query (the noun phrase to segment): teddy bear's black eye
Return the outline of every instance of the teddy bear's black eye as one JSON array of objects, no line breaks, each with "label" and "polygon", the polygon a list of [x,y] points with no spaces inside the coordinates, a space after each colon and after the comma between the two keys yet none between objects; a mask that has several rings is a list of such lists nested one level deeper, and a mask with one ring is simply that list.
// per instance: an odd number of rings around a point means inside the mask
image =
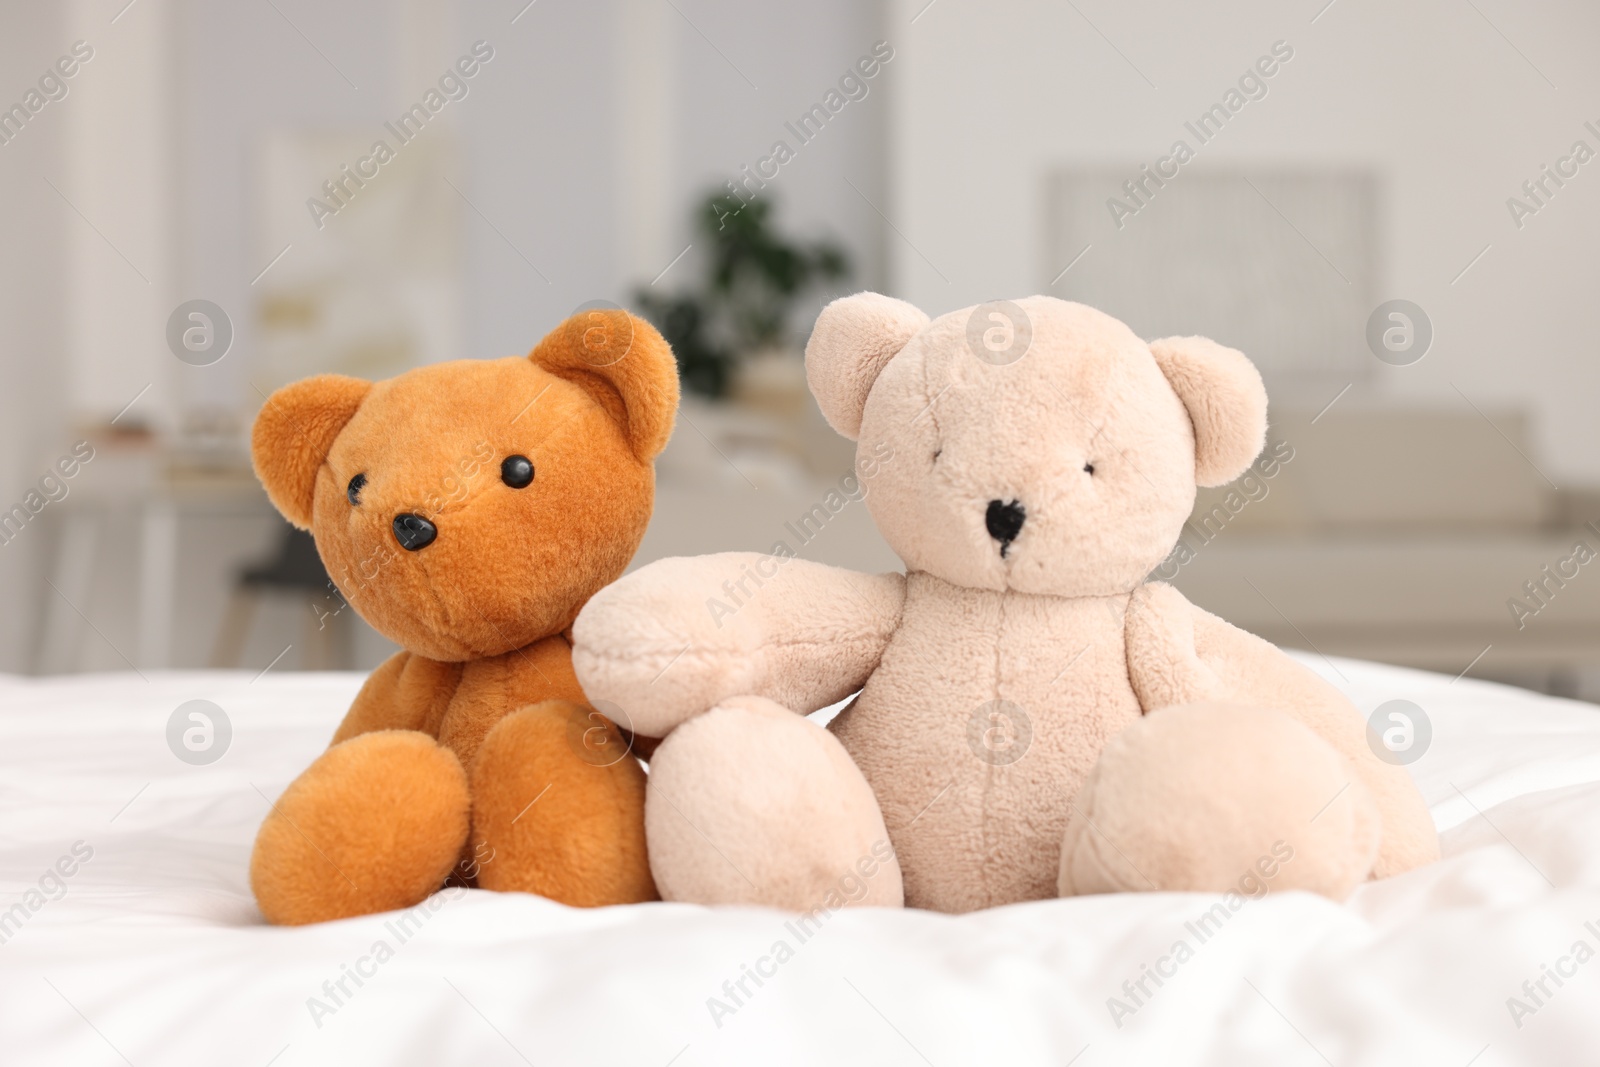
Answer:
[{"label": "teddy bear's black eye", "polygon": [[1083,470],[1091,475],[1093,475],[1095,471],[1095,466],[1091,463],[1085,463]]},{"label": "teddy bear's black eye", "polygon": [[508,456],[502,463],[501,468],[502,482],[513,489],[521,489],[530,484],[534,478],[534,468],[531,462],[527,457],[519,455]]},{"label": "teddy bear's black eye", "polygon": [[360,493],[367,481],[367,476],[363,473],[359,473],[350,480],[347,486],[347,497],[352,507],[360,504]]}]

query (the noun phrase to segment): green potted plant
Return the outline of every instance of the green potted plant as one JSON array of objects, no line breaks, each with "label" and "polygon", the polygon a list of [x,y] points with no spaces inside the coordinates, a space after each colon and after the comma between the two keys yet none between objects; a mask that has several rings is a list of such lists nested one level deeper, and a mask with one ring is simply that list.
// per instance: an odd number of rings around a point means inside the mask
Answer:
[{"label": "green potted plant", "polygon": [[806,243],[779,233],[774,224],[772,204],[759,200],[744,202],[721,193],[708,196],[695,211],[696,243],[705,248],[703,278],[686,290],[667,296],[643,286],[635,292],[635,304],[673,346],[685,390],[710,398],[726,398],[735,385],[740,364],[759,354],[793,348],[791,333],[795,310],[817,286],[846,279],[852,273],[848,254],[839,244],[826,239]]}]

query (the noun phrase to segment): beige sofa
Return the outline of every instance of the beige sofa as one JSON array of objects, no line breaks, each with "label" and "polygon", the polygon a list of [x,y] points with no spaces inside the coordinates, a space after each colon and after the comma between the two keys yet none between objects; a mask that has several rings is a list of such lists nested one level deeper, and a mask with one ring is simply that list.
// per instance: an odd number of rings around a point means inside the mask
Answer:
[{"label": "beige sofa", "polygon": [[1571,694],[1588,688],[1585,677],[1600,668],[1600,494],[1559,488],[1540,472],[1521,416],[1448,410],[1363,410],[1353,407],[1324,414],[1273,412],[1272,442],[1291,450],[1271,478],[1258,472],[1225,489],[1203,491],[1180,548],[1163,572],[1196,603],[1279,644],[1447,672],[1507,680]]}]

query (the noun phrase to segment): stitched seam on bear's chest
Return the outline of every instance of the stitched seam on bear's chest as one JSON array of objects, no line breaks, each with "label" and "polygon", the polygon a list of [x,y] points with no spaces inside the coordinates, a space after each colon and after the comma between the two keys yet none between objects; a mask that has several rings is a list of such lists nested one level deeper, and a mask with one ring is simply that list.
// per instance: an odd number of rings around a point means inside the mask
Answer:
[{"label": "stitched seam on bear's chest", "polygon": [[[993,851],[998,845],[992,830],[992,801],[997,777],[1003,770],[994,760],[987,763],[980,815],[980,830],[983,850],[980,868],[980,882],[985,901],[993,902],[990,874]],[[996,626],[993,634],[994,664],[990,700],[996,707],[1003,698],[1003,673],[1006,620],[1010,597],[1004,591],[997,594],[998,598]]]},{"label": "stitched seam on bear's chest", "polygon": [[477,659],[463,665],[461,676],[442,717],[440,727],[441,735],[449,731],[450,739],[447,743],[467,767],[488,733],[510,710],[508,698],[511,666],[502,656]]},{"label": "stitched seam on bear's chest", "polygon": [[[933,432],[936,449],[942,449],[943,436],[937,413],[937,403],[946,391],[954,387],[955,383],[953,378],[945,387],[936,394],[932,393],[929,381],[930,361],[924,359],[922,366],[922,391],[925,402],[922,410],[929,419]],[[941,476],[941,472],[936,461],[933,468],[933,476]]]},{"label": "stitched seam on bear's chest", "polygon": [[466,664],[461,662],[449,663],[449,684],[435,696],[434,704],[428,710],[422,729],[438,740],[443,730],[446,717],[460,687],[465,673]]}]

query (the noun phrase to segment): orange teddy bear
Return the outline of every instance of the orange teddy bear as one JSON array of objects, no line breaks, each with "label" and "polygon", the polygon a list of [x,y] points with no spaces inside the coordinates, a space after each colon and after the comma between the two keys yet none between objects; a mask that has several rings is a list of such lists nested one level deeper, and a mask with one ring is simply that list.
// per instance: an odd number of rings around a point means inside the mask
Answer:
[{"label": "orange teddy bear", "polygon": [[488,889],[533,892],[570,905],[591,906],[658,899],[646,856],[643,822],[645,776],[622,731],[588,707],[572,670],[569,628],[589,597],[623,573],[643,535],[653,507],[654,459],[670,437],[678,398],[676,367],[668,345],[650,325],[620,310],[581,311],[558,326],[528,356],[429,365],[376,384],[334,374],[291,383],[268,398],[253,427],[254,466],[274,505],[293,525],[311,531],[329,575],[358,614],[403,648],[369,676],[327,749],[277,800],[259,831],[251,863],[252,890],[268,922],[301,924],[414,906],[452,878]]}]

